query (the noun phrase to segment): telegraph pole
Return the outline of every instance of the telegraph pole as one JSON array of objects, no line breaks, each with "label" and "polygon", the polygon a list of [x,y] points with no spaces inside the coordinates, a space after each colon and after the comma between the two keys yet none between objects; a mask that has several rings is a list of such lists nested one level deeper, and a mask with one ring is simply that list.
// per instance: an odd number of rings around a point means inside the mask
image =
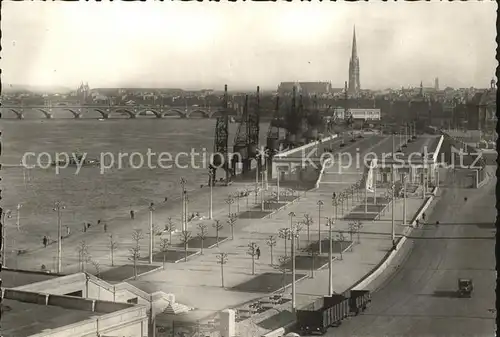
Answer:
[{"label": "telegraph pole", "polygon": [[393,159],[391,176],[391,189],[392,203],[391,207],[392,209],[391,230],[391,237],[393,245],[394,247],[395,243],[395,214],[394,210],[395,202],[395,176],[394,157],[395,153],[394,138],[394,133],[392,136],[393,143],[392,141],[393,148],[393,152],[392,155]]},{"label": "telegraph pole", "polygon": [[403,225],[406,225],[407,211],[407,178],[406,173],[403,177],[403,189],[404,187],[403,194],[404,198],[403,209]]},{"label": "telegraph pole", "polygon": [[57,212],[58,222],[58,255],[57,260],[58,258],[57,265],[57,273],[61,273],[62,271],[62,227],[61,214],[61,210],[65,209],[65,206],[59,201],[57,201],[53,210]]}]

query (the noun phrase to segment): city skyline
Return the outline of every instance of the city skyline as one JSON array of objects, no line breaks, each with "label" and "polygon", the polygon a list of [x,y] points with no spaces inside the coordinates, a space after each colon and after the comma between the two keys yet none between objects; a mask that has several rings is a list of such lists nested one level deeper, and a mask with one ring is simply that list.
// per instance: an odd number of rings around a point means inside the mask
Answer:
[{"label": "city skyline", "polygon": [[488,87],[495,70],[495,2],[439,3],[323,3],[275,3],[263,4],[241,3],[98,3],[4,3],[2,28],[3,32],[2,79],[4,83],[20,85],[73,87],[87,80],[91,87],[180,87],[188,89],[221,88],[226,82],[230,88],[247,90],[259,85],[265,90],[275,89],[281,81],[327,81],[340,89],[348,79],[348,68],[351,55],[353,26],[356,26],[357,53],[362,65],[361,77],[362,89],[383,89],[389,87],[418,87],[422,80],[425,87],[434,87],[434,78],[439,78],[440,87]]}]

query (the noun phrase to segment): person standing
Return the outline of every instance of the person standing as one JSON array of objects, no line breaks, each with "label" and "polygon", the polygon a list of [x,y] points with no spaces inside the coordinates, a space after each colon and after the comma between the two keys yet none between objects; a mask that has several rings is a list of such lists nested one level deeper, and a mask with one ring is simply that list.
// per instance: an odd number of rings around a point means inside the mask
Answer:
[{"label": "person standing", "polygon": [[130,216],[133,221],[135,217],[135,213],[134,210],[130,210]]},{"label": "person standing", "polygon": [[103,228],[104,228],[104,231],[106,234],[107,230],[107,224],[105,221]]},{"label": "person standing", "polygon": [[45,248],[46,246],[47,248],[48,240],[47,236],[44,236],[42,240],[42,242]]},{"label": "person standing", "polygon": [[260,252],[260,247],[257,247],[256,251],[257,259],[258,261],[260,259],[261,251]]}]

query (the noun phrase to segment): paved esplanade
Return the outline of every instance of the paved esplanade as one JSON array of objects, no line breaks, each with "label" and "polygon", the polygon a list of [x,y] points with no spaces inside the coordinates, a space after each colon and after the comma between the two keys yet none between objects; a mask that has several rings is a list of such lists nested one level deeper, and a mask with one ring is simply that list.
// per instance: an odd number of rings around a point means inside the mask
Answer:
[{"label": "paved esplanade", "polygon": [[[328,235],[325,217],[332,216],[331,196],[333,191],[339,191],[347,187],[342,184],[322,184],[319,189],[301,193],[300,201],[288,206],[268,219],[257,220],[247,219],[238,219],[235,228],[235,239],[221,243],[219,248],[205,249],[204,254],[176,264],[167,264],[166,270],[146,275],[131,283],[148,292],[158,290],[174,293],[180,303],[192,306],[199,309],[189,314],[189,318],[198,319],[213,315],[218,311],[227,307],[237,307],[241,303],[264,296],[265,294],[237,292],[228,289],[251,279],[251,257],[247,254],[249,242],[254,241],[261,247],[262,255],[256,264],[256,274],[267,272],[279,272],[270,266],[270,253],[265,240],[271,235],[276,235],[280,228],[289,227],[290,221],[288,213],[292,211],[296,214],[295,221],[302,220],[305,213],[309,213],[315,222],[311,227],[311,240],[317,240],[318,212],[317,201],[322,199],[325,204],[322,216],[322,239]],[[131,236],[133,228],[141,228],[145,234],[145,238],[142,242],[141,256],[147,256],[148,246],[148,212],[138,213],[135,220],[125,218],[108,221],[108,233],[104,233],[102,227],[92,228],[85,233],[75,233],[69,238],[63,241],[63,271],[68,272],[78,271],[78,258],[77,245],[82,239],[87,242],[92,259],[100,262],[102,270],[110,268],[109,234],[113,234],[119,246],[115,253],[115,265],[129,264],[129,249],[134,245]],[[375,266],[391,247],[390,206],[378,221],[371,222],[365,221],[360,238],[361,243],[355,245],[352,252],[345,252],[343,261],[336,261],[334,265],[334,291],[341,292],[348,288]],[[298,283],[297,305],[311,300],[309,295],[318,296],[327,293],[327,270],[315,272],[315,278]],[[42,263],[51,268],[56,255],[56,247],[53,245],[18,257],[18,267],[39,269]],[[244,186],[235,184],[229,187],[217,187],[214,191],[214,219],[220,219],[225,226],[219,236],[230,237],[230,230],[226,223],[228,206],[225,202],[227,195]],[[165,206],[159,206],[154,214],[156,224],[163,225],[168,216],[172,216],[179,229],[181,206],[179,202],[169,202]],[[392,142],[379,136],[360,140],[356,143],[346,143],[342,151],[370,150],[371,145],[392,149]],[[190,211],[207,213],[208,201],[208,188],[201,188],[198,193],[190,193]],[[215,257],[218,252],[228,253],[228,261],[225,267],[225,289],[221,289],[220,268]],[[402,226],[402,201],[398,200],[396,207],[396,232],[400,235],[406,227]],[[408,221],[422,203],[422,198],[409,199],[407,205]],[[278,238],[274,253],[275,264],[279,256],[284,255],[284,241]],[[334,230],[347,230],[347,221],[337,220]],[[215,236],[211,221],[205,221],[208,225],[209,235]],[[302,234],[300,245],[304,248],[307,237],[305,230]],[[351,201],[348,206],[350,210],[363,201],[362,197],[352,205]],[[197,223],[189,224],[194,236],[198,232],[196,228]],[[178,235],[173,235],[173,245],[180,244]],[[155,251],[159,251],[159,237],[155,237]],[[243,212],[246,208],[246,201],[243,197],[240,207]],[[232,212],[236,211],[237,206],[233,203]],[[247,322],[240,324],[243,331]],[[248,200],[253,204],[253,194]],[[92,272],[93,268],[90,264],[87,268]],[[268,194],[276,187],[272,186]],[[162,263],[153,263],[159,267]]]},{"label": "paved esplanade", "polygon": [[[495,263],[494,246],[495,224],[494,187],[496,182],[493,177],[490,182],[480,189],[444,189],[439,195],[427,222],[431,223],[420,230],[414,230],[411,237],[403,247],[407,253],[401,255],[372,286],[381,288],[372,297],[371,307],[363,314],[345,322],[340,327],[331,329],[326,336],[490,336],[494,335],[496,314],[495,310]],[[471,298],[456,298],[457,278],[473,278],[474,290]],[[438,227],[431,225],[437,221],[441,222]],[[396,273],[390,276],[396,267]],[[466,203],[464,197],[469,198]]]}]

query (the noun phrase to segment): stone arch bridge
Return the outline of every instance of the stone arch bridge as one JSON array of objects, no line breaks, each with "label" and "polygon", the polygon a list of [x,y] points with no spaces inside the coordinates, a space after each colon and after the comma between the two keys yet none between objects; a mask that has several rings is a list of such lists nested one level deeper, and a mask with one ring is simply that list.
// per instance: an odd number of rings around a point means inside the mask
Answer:
[{"label": "stone arch bridge", "polygon": [[97,106],[71,106],[67,105],[55,106],[17,106],[1,105],[0,111],[3,115],[7,113],[14,113],[18,119],[24,119],[27,114],[37,114],[43,118],[52,119],[59,112],[70,112],[76,120],[81,117],[92,112],[98,112],[104,120],[116,116],[128,116],[128,118],[136,118],[141,115],[149,113],[156,118],[172,117],[187,118],[210,118],[222,115],[223,109],[219,107],[212,108],[208,107],[179,107],[157,106],[113,106],[107,105]]}]

